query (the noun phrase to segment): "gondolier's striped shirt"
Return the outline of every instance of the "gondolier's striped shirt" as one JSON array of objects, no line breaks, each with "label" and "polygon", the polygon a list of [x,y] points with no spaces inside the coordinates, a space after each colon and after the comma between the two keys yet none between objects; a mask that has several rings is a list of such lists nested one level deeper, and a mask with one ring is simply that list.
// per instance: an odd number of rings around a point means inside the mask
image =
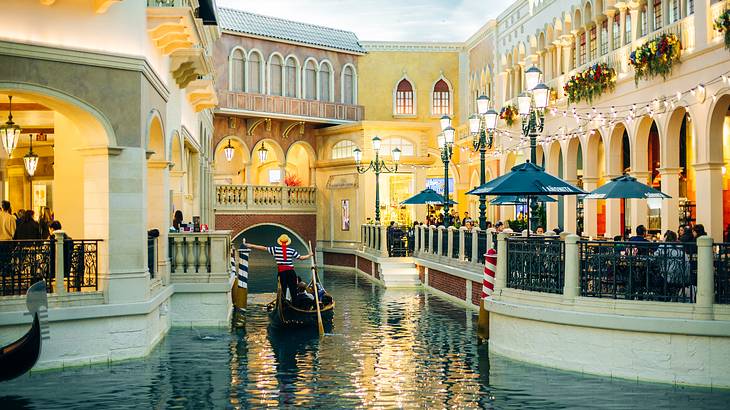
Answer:
[{"label": "gondolier's striped shirt", "polygon": [[290,247],[287,247],[286,254],[286,260],[285,260],[282,247],[278,246],[271,246],[267,248],[269,253],[273,255],[275,258],[277,265],[282,266],[293,267],[294,260],[300,257],[300,254],[294,249]]}]

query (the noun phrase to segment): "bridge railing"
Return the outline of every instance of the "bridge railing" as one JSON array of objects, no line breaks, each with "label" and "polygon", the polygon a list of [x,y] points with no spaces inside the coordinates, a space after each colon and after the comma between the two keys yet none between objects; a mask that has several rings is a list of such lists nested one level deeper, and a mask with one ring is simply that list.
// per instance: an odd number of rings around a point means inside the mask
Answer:
[{"label": "bridge railing", "polygon": [[305,212],[316,212],[316,187],[267,186],[259,185],[216,185],[216,210],[233,211],[260,210]]}]

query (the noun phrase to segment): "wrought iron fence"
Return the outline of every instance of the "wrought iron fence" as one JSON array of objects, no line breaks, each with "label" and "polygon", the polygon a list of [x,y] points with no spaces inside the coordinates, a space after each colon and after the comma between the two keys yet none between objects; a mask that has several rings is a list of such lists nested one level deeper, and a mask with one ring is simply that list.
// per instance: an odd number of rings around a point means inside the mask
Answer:
[{"label": "wrought iron fence", "polygon": [[715,303],[722,304],[730,304],[730,243],[720,243],[714,245],[714,250],[715,260],[714,264],[715,272],[714,276],[715,288]]},{"label": "wrought iron fence", "polygon": [[492,240],[492,246],[496,253],[497,250],[498,244],[498,233],[497,231],[493,231],[491,232]]},{"label": "wrought iron fence", "polygon": [[532,291],[550,293],[562,293],[564,282],[564,259],[565,251],[564,242],[556,239],[530,237],[526,238],[507,238],[507,287]]},{"label": "wrought iron fence", "polygon": [[441,239],[441,255],[443,256],[447,256],[448,254],[448,229],[441,229],[439,232]]},{"label": "wrought iron fence", "polygon": [[426,253],[430,252],[431,248],[431,241],[430,228],[427,228],[423,230],[424,252]]},{"label": "wrought iron fence", "polygon": [[[31,285],[39,280],[45,280],[48,292],[55,292],[56,240],[14,240],[12,241],[0,241],[0,296],[23,295]],[[98,290],[98,240],[77,240],[65,239],[63,249],[63,268],[64,286],[68,292],[91,290]]]},{"label": "wrought iron fence", "polygon": [[389,256],[392,257],[404,257],[408,255],[408,245],[407,228],[400,226],[394,226],[387,229],[387,241]]},{"label": "wrought iron fence", "polygon": [[157,239],[154,237],[148,237],[147,242],[147,262],[148,270],[150,275],[150,279],[154,279],[156,273],[156,269],[157,263],[156,264],[157,254]]},{"label": "wrought iron fence", "polygon": [[487,232],[480,230],[477,234],[478,238],[477,239],[477,262],[480,264],[484,264],[485,260],[485,254],[487,250]]},{"label": "wrought iron fence", "polygon": [[98,246],[99,240],[71,240],[67,239],[64,244],[64,277],[66,284],[66,290],[70,292],[88,290],[98,290]]},{"label": "wrought iron fence", "polygon": [[463,232],[464,238],[464,255],[462,255],[462,258],[466,260],[471,262],[472,258],[472,250],[473,232],[470,230],[466,230]]},{"label": "wrought iron fence", "polygon": [[692,303],[695,298],[697,275],[696,247],[679,243],[619,242],[579,241],[581,296],[634,300],[644,300]]},{"label": "wrought iron fence", "polygon": [[457,259],[459,258],[460,240],[461,233],[462,231],[458,229],[457,229],[453,231],[452,247],[452,258],[456,258]]}]

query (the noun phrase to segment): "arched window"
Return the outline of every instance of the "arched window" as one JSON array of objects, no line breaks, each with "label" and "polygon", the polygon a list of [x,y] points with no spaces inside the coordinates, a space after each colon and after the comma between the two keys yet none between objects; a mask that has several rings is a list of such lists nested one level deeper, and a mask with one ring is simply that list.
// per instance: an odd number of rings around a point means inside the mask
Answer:
[{"label": "arched window", "polygon": [[332,151],[332,159],[342,159],[354,157],[353,151],[358,146],[353,142],[349,140],[343,140],[338,142],[333,146]]},{"label": "arched window", "polygon": [[603,20],[601,24],[601,55],[604,55],[608,53],[608,22],[607,20]]},{"label": "arched window", "polygon": [[614,22],[612,29],[613,43],[614,49],[617,49],[621,47],[620,38],[620,13],[619,15],[618,13],[614,15]]},{"label": "arched window", "polygon": [[299,87],[299,77],[297,71],[297,65],[296,60],[292,57],[288,57],[286,61],[285,70],[285,96],[290,97],[297,97],[297,90]]},{"label": "arched window", "polygon": [[625,17],[625,43],[627,44],[631,42],[632,40],[632,28],[631,15],[627,13]]},{"label": "arched window", "polygon": [[342,102],[345,104],[355,104],[356,79],[353,67],[348,65],[344,67],[342,74]]},{"label": "arched window", "polygon": [[654,23],[653,30],[657,30],[663,26],[662,4],[662,0],[653,0]]},{"label": "arched window", "polygon": [[589,30],[589,37],[590,41],[589,50],[589,54],[588,59],[591,60],[595,59],[597,55],[596,56],[597,46],[597,29],[595,25]]},{"label": "arched window", "polygon": [[239,92],[244,92],[244,63],[245,61],[243,51],[240,49],[234,49],[231,55],[229,68],[230,72],[230,91]]},{"label": "arched window", "polygon": [[670,15],[670,22],[675,22],[679,20],[680,18],[680,1],[678,0],[671,0]]},{"label": "arched window", "polygon": [[316,99],[316,72],[315,63],[311,60],[306,62],[305,66],[304,75],[304,81],[305,87],[304,94],[304,98],[313,100]]},{"label": "arched window", "polygon": [[398,84],[396,90],[395,101],[396,105],[395,110],[395,114],[400,115],[415,115],[414,104],[414,96],[412,84],[406,79],[402,79]]},{"label": "arched window", "polygon": [[687,0],[686,5],[687,10],[686,11],[686,15],[689,15],[687,16],[694,14],[694,0]]},{"label": "arched window", "polygon": [[439,79],[435,84],[433,89],[432,98],[433,115],[446,115],[450,114],[450,90],[448,85],[444,79]]},{"label": "arched window", "polygon": [[637,33],[637,37],[642,37],[648,34],[647,11],[647,6],[645,5],[641,7],[640,12],[640,18],[639,27],[640,33]]},{"label": "arched window", "polygon": [[282,77],[283,65],[281,57],[277,55],[272,55],[270,59],[269,68],[269,89],[271,95],[283,95]]},{"label": "arched window", "polygon": [[249,54],[248,63],[248,87],[247,91],[251,93],[262,93],[262,83],[261,79],[262,59],[259,53],[254,51]]},{"label": "arched window", "polygon": [[333,96],[331,87],[332,71],[331,66],[326,62],[322,62],[320,65],[319,77],[320,91],[319,96],[319,100],[324,101],[331,101]]},{"label": "arched window", "polygon": [[398,148],[401,150],[401,156],[415,156],[415,149],[414,144],[410,141],[401,137],[389,137],[383,139],[381,143],[381,147],[380,152],[385,155],[389,155],[393,149]]}]

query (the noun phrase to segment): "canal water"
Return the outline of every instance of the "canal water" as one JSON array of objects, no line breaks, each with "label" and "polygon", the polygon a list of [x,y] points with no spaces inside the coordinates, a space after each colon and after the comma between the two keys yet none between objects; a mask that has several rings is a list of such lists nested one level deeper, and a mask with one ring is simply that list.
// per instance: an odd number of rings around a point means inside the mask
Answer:
[{"label": "canal water", "polygon": [[487,354],[486,347],[475,343],[476,316],[470,311],[418,290],[386,290],[352,274],[325,273],[325,283],[337,302],[334,324],[330,334],[321,339],[311,332],[280,332],[269,329],[264,305],[270,300],[273,289],[273,272],[251,273],[252,302],[245,327],[238,330],[174,328],[152,353],[144,359],[56,371],[36,372],[13,381],[0,384],[0,409],[140,409],[311,408],[332,409],[355,408],[492,408],[503,409],[628,408],[729,409],[730,391],[678,387],[597,377],[538,367]]}]

